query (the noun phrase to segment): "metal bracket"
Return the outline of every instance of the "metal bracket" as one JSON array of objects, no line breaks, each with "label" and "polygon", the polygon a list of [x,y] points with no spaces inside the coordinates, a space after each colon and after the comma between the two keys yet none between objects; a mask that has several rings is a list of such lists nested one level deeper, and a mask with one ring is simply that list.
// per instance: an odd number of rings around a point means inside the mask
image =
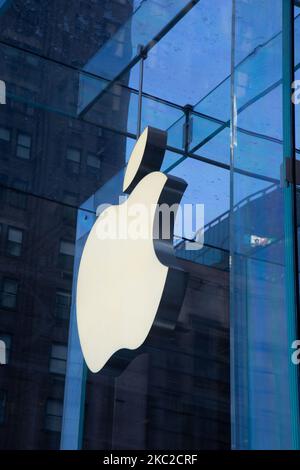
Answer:
[{"label": "metal bracket", "polygon": [[284,177],[286,182],[297,185],[300,185],[300,161],[296,160],[295,159],[289,157],[285,159],[285,173]]},{"label": "metal bracket", "polygon": [[187,154],[189,150],[189,144],[190,144],[192,140],[193,126],[193,119],[191,115],[193,110],[193,106],[189,104],[188,104],[184,106],[185,121],[183,125],[183,137],[184,149]]}]

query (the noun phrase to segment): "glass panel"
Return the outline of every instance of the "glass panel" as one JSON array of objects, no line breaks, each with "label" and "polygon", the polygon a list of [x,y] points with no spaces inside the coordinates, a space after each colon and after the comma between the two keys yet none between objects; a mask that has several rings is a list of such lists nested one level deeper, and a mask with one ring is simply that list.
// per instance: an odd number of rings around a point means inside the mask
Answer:
[{"label": "glass panel", "polygon": [[[24,2],[16,6],[12,0],[0,0],[0,37],[2,41],[17,45],[39,54],[48,56],[55,61],[62,62],[74,67],[82,67],[90,57],[94,55],[104,43],[108,41],[117,29],[124,24],[132,14],[133,10],[132,1],[120,2],[115,0],[103,1],[80,1],[71,3],[67,0],[60,0],[58,3],[46,0]],[[31,59],[28,63],[38,69],[38,63]]]},{"label": "glass panel", "polygon": [[196,204],[203,204],[204,214],[204,219],[198,226],[195,222],[189,229],[189,223],[185,228],[185,237],[189,240],[193,240],[198,237],[203,238],[203,247],[197,242],[191,251],[188,245],[181,241],[180,232],[180,219],[177,218],[174,231],[177,256],[203,265],[212,266],[222,270],[229,270],[229,180],[230,174],[228,170],[216,167],[203,162],[187,158],[171,169],[169,173],[175,176],[182,177],[189,183],[181,202],[181,206],[183,209],[185,204],[191,204],[194,208]]},{"label": "glass panel", "polygon": [[[170,126],[179,119],[183,116],[183,112],[182,108],[176,107],[171,104],[162,102],[148,97],[144,96],[142,102],[142,117],[141,126],[143,130],[147,125],[159,128],[163,130],[169,130],[169,139],[168,144],[181,149],[181,145],[177,146],[174,141],[170,140]],[[179,137],[182,137],[182,130]]]},{"label": "glass panel", "polygon": [[[80,204],[107,179],[113,176],[125,164],[127,138],[122,135],[102,128],[60,115],[52,114],[44,110],[40,110],[34,115],[25,119],[24,110],[15,109],[14,102],[10,102],[4,107],[0,106],[0,123],[10,125],[11,137],[10,141],[0,139],[0,174],[6,175],[6,181],[2,181],[2,186],[21,189],[25,192],[9,192],[10,199],[5,201],[24,209],[26,208],[26,191],[36,195],[63,202],[65,191],[76,193],[78,199],[76,205]],[[20,129],[31,134],[31,149],[16,144]],[[93,172],[87,162],[89,154],[97,154],[101,162],[101,172]],[[69,147],[77,149],[81,154],[80,168],[78,168],[78,154],[71,157],[75,159],[73,166],[73,161],[67,159],[67,151]],[[47,127],[47,133],[41,131],[43,126]],[[17,181],[21,178],[23,188]],[[5,199],[6,194],[2,194]]]},{"label": "glass panel", "polygon": [[[126,72],[137,61],[140,47],[151,48],[155,43],[158,40],[166,34],[170,28],[172,23],[179,21],[198,1],[182,0],[148,0],[141,3],[139,7],[122,27],[118,29],[112,38],[102,46],[84,66],[84,70],[90,73],[95,74],[111,81]],[[91,105],[97,97],[105,88],[105,82],[94,82],[91,88],[91,82],[83,75],[80,76],[80,93],[78,109],[78,113],[83,113],[87,107]]]},{"label": "glass panel", "polygon": [[[207,95],[229,72],[230,28],[231,0],[224,0],[216,10],[209,0],[137,0],[61,2],[38,1],[14,2],[0,0],[0,78],[7,83],[7,104],[0,107],[0,206],[1,212],[0,331],[13,336],[14,349],[8,368],[1,368],[0,420],[7,419],[8,427],[0,426],[0,448],[60,448],[68,448],[191,449],[230,448],[229,353],[229,264],[228,241],[229,179],[228,162],[230,101],[228,97],[212,101],[209,115],[194,112],[190,146],[196,146],[222,124],[214,115],[225,114],[223,131],[195,151],[195,159],[187,159],[185,135],[186,117],[182,106],[160,99],[170,97],[182,105],[193,98],[192,104]],[[129,70],[137,61],[140,44],[149,49],[156,44],[145,63],[145,86],[148,93],[151,85],[156,96],[142,95],[142,127],[152,125],[168,130],[170,151],[166,155],[162,170],[186,179],[189,185],[184,202],[205,204],[204,221],[183,235],[193,238],[197,230],[204,230],[205,245],[192,241],[199,249],[189,252],[179,232],[174,241],[179,262],[190,274],[185,300],[174,330],[157,323],[135,360],[129,361],[123,350],[117,357],[117,363],[128,362],[124,372],[116,375],[112,366],[107,374],[87,374],[79,344],[75,315],[77,268],[85,241],[95,219],[95,212],[101,202],[116,203],[122,187],[123,169],[135,142],[137,125],[138,91],[130,87]],[[12,226],[23,230],[22,257],[7,257],[8,222]],[[268,239],[250,231],[250,244]],[[255,190],[265,190],[265,180],[259,180]],[[178,28],[167,40],[166,31],[178,24]],[[66,352],[63,346],[68,343],[68,368],[65,379]],[[160,50],[157,44],[164,36],[166,40]],[[214,159],[219,163],[216,167],[209,164]],[[204,47],[197,47],[201,36]]]},{"label": "glass panel", "polygon": [[[256,21],[260,33],[252,38],[244,38],[244,45],[236,51],[235,72],[238,81],[236,87],[237,103],[239,107],[239,114],[238,127],[252,134],[257,132],[263,137],[282,140],[282,122],[280,118],[280,111],[277,106],[281,101],[280,85],[282,77],[279,68],[272,68],[272,62],[276,56],[279,65],[281,61],[281,53],[280,48],[282,41],[282,33],[280,25],[275,21],[263,31],[263,20],[254,19],[255,13],[249,11],[247,21],[250,25]],[[211,124],[203,136],[202,131],[197,141],[193,143],[192,152],[196,151],[206,143],[224,131],[224,127],[229,127],[230,105],[229,99],[230,95],[230,75],[222,81],[194,106],[194,110],[215,119],[222,120],[216,128]],[[249,83],[248,68],[256,69],[256,79]],[[295,24],[296,32],[300,27],[300,16],[298,10],[295,14]],[[296,53],[295,69],[299,70],[300,55]],[[271,109],[273,113],[272,127],[269,123],[269,114]]]},{"label": "glass panel", "polygon": [[[231,26],[231,6],[232,0],[223,0],[216,3],[209,0],[202,0],[172,28],[168,34],[164,37],[151,49],[145,62],[144,83],[144,92],[157,96],[184,106],[188,103],[194,105],[202,98],[213,89],[230,74]],[[132,68],[130,75],[130,85],[138,89],[138,69]],[[214,101],[213,111],[215,110],[217,101]],[[223,97],[222,103],[227,98]],[[201,41],[198,34],[201,33]]]},{"label": "glass panel", "polygon": [[[229,443],[229,403],[228,346],[227,287],[228,249],[216,249],[204,252],[198,249],[199,258],[193,256],[194,276],[189,288],[190,295],[197,295],[197,301],[190,304],[188,295],[178,320],[178,332],[171,332],[160,328],[150,333],[142,349],[134,360],[126,359],[126,350],[117,355],[117,362],[128,364],[123,372],[118,373],[113,366],[97,374],[87,372],[80,347],[77,328],[75,300],[72,305],[68,363],[66,382],[63,429],[61,447],[65,449],[84,448],[91,449],[112,447],[117,448],[171,448],[182,449],[187,446],[209,448],[226,448]],[[229,210],[229,171],[221,169],[217,174],[214,167],[189,159],[178,161],[178,155],[167,152],[163,166],[166,172],[172,165],[172,174],[185,178],[189,184],[184,202],[207,202],[206,221],[208,225],[216,217]],[[120,172],[82,205],[83,212],[78,217],[72,298],[76,299],[76,286],[77,272],[83,247],[95,220],[95,211],[99,204],[104,202],[117,203],[122,190],[123,172]],[[218,281],[212,276],[207,286],[202,293],[198,292],[199,285],[208,274],[198,274],[195,262],[208,265],[216,272]],[[226,243],[227,221],[215,237],[215,244]],[[218,302],[211,303],[211,308],[204,308],[218,282]],[[190,263],[186,250],[180,245],[177,249],[178,256],[186,263]],[[90,431],[93,421],[102,417],[102,425],[95,434]],[[113,428],[111,432],[111,422],[105,413],[108,409],[114,415]],[[99,404],[96,412],[94,406],[94,399]],[[209,183],[210,195],[205,194]],[[213,230],[208,236],[213,237]],[[214,200],[219,202],[216,207]]]},{"label": "glass panel", "polygon": [[[284,157],[292,154],[287,145],[291,128],[285,114],[289,115],[290,104],[290,82],[286,78],[291,50],[287,41],[287,29],[290,24],[286,11],[292,2],[278,0],[250,1],[236,0],[234,16],[233,58],[234,74],[232,78],[232,128],[231,137],[232,155],[231,190],[232,194],[230,239],[231,243],[231,321],[232,333],[231,356],[232,444],[234,449],[298,449],[298,418],[297,387],[295,383],[295,369],[291,360],[291,346],[295,333],[295,298],[293,262],[292,211],[292,195],[290,186],[280,182]],[[281,32],[284,24],[284,36]]]},{"label": "glass panel", "polygon": [[296,147],[298,150],[297,159],[299,159],[300,147],[300,105],[299,107],[300,101],[299,87],[300,73],[300,45],[299,41],[300,37],[300,5],[295,6],[295,13],[294,30],[295,38],[294,45],[295,43],[294,54],[295,54],[294,61],[295,75],[296,85],[294,91],[293,89],[294,94],[295,108],[295,131]]},{"label": "glass panel", "polygon": [[119,82],[115,82],[112,86],[106,88],[102,93],[97,100],[84,114],[84,120],[98,124],[104,127],[127,133],[135,134],[137,129],[138,92]]},{"label": "glass panel", "polygon": [[[27,193],[28,201],[28,211],[21,211],[1,202],[3,230],[8,230],[4,220],[14,221],[26,227],[26,235],[23,239],[24,256],[8,261],[5,243],[0,246],[1,267],[0,272],[0,308],[0,334],[11,335],[13,350],[7,366],[1,367],[1,390],[6,390],[7,402],[5,412],[6,426],[0,426],[0,449],[59,448],[64,390],[64,376],[66,364],[66,346],[68,341],[70,302],[72,283],[72,272],[59,267],[60,241],[75,238],[75,228],[65,223],[63,216],[62,204],[36,197]],[[0,393],[0,419],[2,414],[1,391]],[[55,405],[50,403],[47,408],[47,399],[55,401]],[[10,190],[6,189],[6,198],[10,199]],[[52,345],[56,348],[52,356]],[[15,426],[22,421],[23,426]],[[51,356],[55,363],[50,364]],[[35,417],[33,425],[32,419],[33,413]]]}]

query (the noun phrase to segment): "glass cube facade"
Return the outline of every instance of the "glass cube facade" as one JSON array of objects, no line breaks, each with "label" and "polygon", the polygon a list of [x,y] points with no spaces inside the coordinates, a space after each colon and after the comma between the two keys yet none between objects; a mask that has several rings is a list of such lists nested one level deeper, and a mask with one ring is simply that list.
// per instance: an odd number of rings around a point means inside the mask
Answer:
[{"label": "glass cube facade", "polygon": [[[0,367],[0,449],[299,449],[299,367],[296,359],[299,336],[298,188],[300,184],[299,153],[300,80],[298,63],[300,2],[288,0],[84,0],[79,2],[40,0],[0,0],[0,346],[5,355]],[[168,132],[168,141],[161,171],[188,182],[181,204],[204,204],[204,221],[182,237],[175,223],[174,248],[179,263],[189,275],[182,307],[172,326],[155,322],[145,342],[134,357],[125,349],[118,352],[112,365],[95,374],[88,370],[81,351],[76,320],[76,289],[79,263],[86,240],[97,217],[97,209],[101,203],[117,204],[127,163],[136,140],[148,125]],[[204,244],[197,247],[197,233],[203,233]],[[197,249],[189,250],[186,242],[194,243]],[[168,295],[176,297],[176,288]]]}]

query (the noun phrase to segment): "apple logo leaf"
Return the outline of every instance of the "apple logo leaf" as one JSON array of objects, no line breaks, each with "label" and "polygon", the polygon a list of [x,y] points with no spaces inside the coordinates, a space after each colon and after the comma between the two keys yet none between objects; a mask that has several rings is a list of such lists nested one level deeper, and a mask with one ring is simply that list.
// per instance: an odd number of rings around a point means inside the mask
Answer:
[{"label": "apple logo leaf", "polygon": [[[160,172],[167,144],[167,132],[148,126],[139,138],[131,154],[124,177],[123,190],[130,195],[122,204],[111,206],[104,210],[96,221],[90,232],[83,250],[78,273],[76,300],[77,321],[80,343],[87,366],[94,373],[102,369],[120,372],[133,357],[141,352],[141,348],[149,334],[151,328],[175,328],[185,291],[187,273],[180,267],[173,248],[174,224],[178,205],[187,186],[184,180]],[[132,216],[141,207],[146,215],[137,222],[142,235],[137,237],[136,232],[132,233]]]}]

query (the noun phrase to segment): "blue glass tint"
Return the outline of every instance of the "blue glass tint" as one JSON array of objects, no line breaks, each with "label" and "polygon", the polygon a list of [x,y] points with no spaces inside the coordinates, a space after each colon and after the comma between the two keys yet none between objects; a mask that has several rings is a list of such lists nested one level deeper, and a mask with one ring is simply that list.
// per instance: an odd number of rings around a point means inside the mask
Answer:
[{"label": "blue glass tint", "polygon": [[[151,49],[145,62],[144,85],[144,92],[155,95],[159,93],[160,97],[184,106],[188,103],[194,105],[221,82],[230,74],[230,51],[231,45],[230,41],[231,29],[231,6],[232,0],[223,0],[216,3],[209,0],[202,0],[173,27],[167,35],[163,38]],[[129,84],[138,87],[138,70],[132,70]]]},{"label": "blue glass tint", "polygon": [[180,149],[183,150],[185,146],[184,143],[184,128],[186,120],[185,121],[185,116],[181,116],[174,122],[168,127],[168,145],[174,148]]},{"label": "blue glass tint", "polygon": [[[195,210],[195,204],[203,205],[204,211],[204,219],[201,225],[191,224],[185,227],[184,233],[181,230],[180,220],[177,219],[174,232],[176,236],[184,234],[186,239],[194,239],[197,231],[204,231],[204,243],[214,248],[229,250],[228,236],[229,224],[229,171],[206,163],[189,158],[182,160],[178,159],[176,166],[173,164],[165,171],[175,176],[183,178],[188,184],[180,205],[184,214],[185,205],[190,205]],[[167,152],[166,157],[169,161],[170,153]],[[197,222],[194,217],[192,222]]]},{"label": "blue glass tint", "polygon": [[76,290],[78,271],[82,253],[87,236],[92,227],[95,220],[93,196],[83,205],[84,209],[79,209],[77,215],[77,223],[75,253],[73,272],[72,305],[71,306],[69,330],[67,366],[65,386],[63,416],[60,445],[61,449],[75,450],[81,447],[84,412],[86,377],[87,370],[83,358],[78,333],[76,315]]},{"label": "blue glass tint", "polygon": [[[290,83],[282,74],[282,70],[288,70],[288,59],[292,50],[285,46],[285,57],[282,50],[287,37],[286,29],[290,24],[283,22],[284,9],[291,3],[280,0],[251,1],[237,0],[234,15],[233,59],[234,73],[232,80],[232,128],[231,137],[232,155],[231,178],[231,224],[230,231],[232,267],[231,272],[231,390],[232,412],[232,446],[236,449],[293,449],[298,447],[297,426],[298,418],[297,389],[295,382],[295,368],[291,360],[291,344],[295,334],[295,298],[293,260],[293,239],[291,234],[292,202],[290,189],[280,183],[281,169],[285,157],[290,154],[287,144],[291,130],[282,113],[290,107]],[[285,29],[282,35],[282,23]],[[286,62],[283,69],[283,57]]]},{"label": "blue glass tint", "polygon": [[[43,109],[38,109],[19,101],[15,101],[9,98],[6,105],[0,107],[0,174],[3,178],[2,185],[26,191],[32,194],[62,202],[78,207],[97,189],[121,169],[125,165],[127,139],[122,133],[109,131],[103,127],[95,126],[81,120],[69,118],[60,114],[50,113]],[[47,132],[41,132],[45,125]],[[72,223],[76,225],[76,218]]]},{"label": "blue glass tint", "polygon": [[[189,11],[199,0],[181,0],[145,0],[134,12],[130,18],[116,32],[85,65],[83,68],[86,71],[111,81],[115,79],[127,71],[139,59],[139,47],[150,48],[167,32],[173,21],[177,21]],[[80,97],[78,103],[78,113],[84,112],[105,88],[100,82],[98,87],[91,87],[89,82],[83,74],[80,79]]]},{"label": "blue glass tint", "polygon": [[[281,26],[275,21],[264,28],[261,18],[257,27],[258,34],[254,32],[251,38],[245,37],[242,45],[236,55],[235,68],[235,91],[239,112],[237,126],[242,129],[253,132],[259,132],[264,135],[278,139],[282,139],[282,123],[278,105],[281,94],[280,87],[282,80],[281,68],[282,60],[281,50],[282,38]],[[195,151],[208,141],[215,138],[218,132],[222,132],[225,126],[229,127],[230,105],[230,75],[198,102],[194,109],[198,112],[223,121],[218,128],[210,132],[210,128],[205,136],[200,135],[198,141],[194,142],[194,147],[191,151]],[[300,17],[299,12],[295,16],[295,26],[296,34],[300,27]],[[297,44],[296,51],[295,70],[299,69],[300,60]],[[245,22],[251,30],[251,22],[255,15],[252,11]],[[257,70],[254,76],[249,76],[248,72],[249,68]],[[269,123],[269,113],[273,114],[272,125]],[[271,67],[275,60],[278,64],[276,68]]]},{"label": "blue glass tint", "polygon": [[[177,121],[183,116],[183,112],[182,108],[173,106],[171,104],[145,96],[143,96],[142,103],[142,116],[141,125],[142,129],[148,126],[152,126],[164,130],[170,130],[170,126],[176,121]],[[181,149],[180,141],[171,137],[175,134],[169,132],[169,140],[168,144],[176,147]],[[178,138],[182,138],[182,134]]]},{"label": "blue glass tint", "polygon": [[[300,83],[300,20],[298,17],[300,17],[300,6],[295,8],[295,14],[296,20],[295,18],[294,28],[295,40],[294,42],[295,46],[294,50],[295,56],[295,80],[299,81],[296,84],[296,88],[292,91],[296,94],[294,95],[295,101],[295,131],[296,147],[300,152],[300,92],[299,94],[300,87],[298,83]],[[299,160],[299,153],[297,157]]]},{"label": "blue glass tint", "polygon": [[[157,326],[148,336],[140,354],[131,361],[121,375],[110,377],[115,371],[111,368],[96,374],[88,374],[86,382],[84,362],[79,347],[74,305],[72,311],[69,341],[69,351],[64,404],[64,415],[61,444],[62,449],[86,448],[95,449],[111,447],[120,448],[174,447],[183,448],[187,446],[210,448],[228,448],[229,411],[228,336],[227,298],[228,280],[228,250],[206,247],[192,252],[186,250],[182,240],[176,240],[176,253],[183,263],[193,262],[194,273],[189,295],[194,297],[197,284],[197,264],[207,265],[214,268],[209,282],[199,296],[199,301],[183,306],[178,321],[178,328],[173,329]],[[123,172],[121,171],[83,204],[78,214],[76,253],[80,253],[90,227],[93,216],[89,209],[95,211],[100,203],[118,203],[118,197],[122,192]],[[202,189],[196,197],[197,182],[193,174],[197,169],[186,162],[186,166],[178,167],[176,174],[187,179],[192,189],[186,200],[191,202],[193,187],[194,193],[193,203],[201,199]],[[195,327],[195,322],[203,333],[194,342],[187,341],[187,336]],[[117,356],[121,364],[126,358],[127,350],[121,350]],[[167,152],[165,164],[173,162],[178,157]],[[204,419],[206,424],[198,426],[200,418],[203,414],[203,408],[209,410]],[[215,296],[217,284],[218,301],[208,302],[213,291]],[[205,269],[199,276],[203,284],[204,276],[209,279],[209,273]],[[111,411],[114,416],[114,431],[111,435]],[[172,374],[173,381],[165,380],[165,367],[168,375]],[[96,421],[102,423],[96,430],[90,425]],[[158,428],[160,422],[168,423],[166,427]],[[204,352],[214,355],[211,361]],[[76,262],[75,264],[74,285],[76,285]],[[194,380],[185,380],[190,373]],[[147,435],[152,429],[151,438],[150,443]],[[183,383],[184,391],[179,388],[179,383]],[[203,168],[203,175],[209,171]],[[86,424],[83,428],[83,414]],[[150,414],[152,419],[144,419]],[[200,319],[196,319],[198,311]],[[149,399],[152,405],[148,406]]]},{"label": "blue glass tint", "polygon": [[37,107],[41,107],[50,111],[55,111],[72,117],[76,116],[76,109],[78,93],[78,71],[66,66],[58,64],[49,60],[36,55],[13,47],[2,43],[0,46],[0,67],[1,79],[6,82],[7,98]]},{"label": "blue glass tint", "polygon": [[45,0],[23,2],[19,4],[11,0],[1,1],[2,5],[0,12],[0,37],[1,41],[32,51],[64,64],[80,69],[101,46],[112,37],[116,30],[121,27],[132,14],[134,1],[110,1],[96,1],[92,0],[73,2],[66,0],[61,0],[57,2]]},{"label": "blue glass tint", "polygon": [[84,115],[84,120],[89,122],[96,123],[102,127],[135,135],[137,130],[138,108],[138,92],[128,87],[116,82],[110,87],[106,89],[95,103]]},{"label": "blue glass tint", "polygon": [[118,204],[118,195],[122,193],[122,185],[124,173],[120,171],[97,191],[87,200],[83,203],[78,211],[77,219],[76,242],[75,256],[73,278],[72,303],[69,332],[68,357],[64,401],[64,406],[62,430],[61,435],[61,449],[66,450],[80,449],[82,446],[83,428],[85,409],[85,397],[87,368],[82,353],[78,333],[76,313],[76,290],[79,265],[83,249],[90,231],[96,219],[96,215],[97,207],[101,204]]},{"label": "blue glass tint", "polygon": [[[6,84],[8,106],[13,106],[20,109],[30,107],[52,112],[66,117],[77,119],[77,105],[79,85],[79,71],[69,66],[60,64],[26,51],[16,49],[4,44],[0,44],[0,70],[1,78]],[[86,74],[86,81],[92,88],[97,87],[103,82],[105,90],[94,105],[86,111],[85,115],[77,121],[77,127],[84,126],[83,121],[114,131],[118,131],[135,136],[137,127],[138,91],[118,82],[107,88],[108,81]],[[142,106],[142,126],[152,125],[166,129],[184,113],[181,108],[172,104],[150,96],[144,96]],[[181,148],[182,131],[179,138],[173,139],[173,146]],[[6,111],[1,109],[2,114]]]},{"label": "blue glass tint", "polygon": [[[196,145],[191,153],[208,159],[222,163],[229,166],[230,162],[230,150],[229,146],[230,138],[230,130],[228,127],[224,127],[224,128],[220,133],[218,128],[215,135],[212,139],[204,140],[199,147]],[[197,116],[194,122],[198,120]],[[203,122],[202,118],[199,122]]]}]

